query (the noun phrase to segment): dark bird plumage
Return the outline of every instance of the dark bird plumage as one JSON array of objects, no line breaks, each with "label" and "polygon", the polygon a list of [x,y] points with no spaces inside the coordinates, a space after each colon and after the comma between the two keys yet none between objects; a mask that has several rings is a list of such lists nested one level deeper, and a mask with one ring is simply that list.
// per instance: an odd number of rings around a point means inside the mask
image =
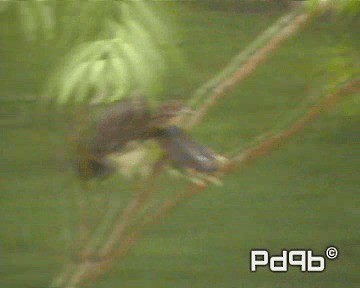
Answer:
[{"label": "dark bird plumage", "polygon": [[97,156],[98,157],[103,157],[110,153],[118,151],[131,141],[144,140],[152,136],[149,133],[149,124],[151,120],[150,110],[145,99],[141,97],[133,97],[116,104],[105,112],[96,126],[96,130],[95,135],[89,144],[89,153]]},{"label": "dark bird plumage", "polygon": [[204,173],[212,173],[217,171],[219,167],[219,164],[215,154],[206,147],[197,143],[189,138],[189,137],[183,130],[175,126],[171,126],[164,129],[163,130],[160,137],[158,139],[160,144],[163,149],[167,154],[169,159],[177,166],[182,169],[187,169],[185,168],[193,169],[199,172]]},{"label": "dark bird plumage", "polygon": [[104,177],[114,172],[117,168],[115,163],[110,156],[116,153],[124,154],[139,145],[137,144],[149,140],[156,140],[163,152],[173,165],[183,170],[191,169],[200,173],[210,174],[216,172],[219,168],[219,164],[218,159],[214,153],[204,146],[199,144],[192,140],[182,129],[177,126],[182,113],[186,110],[184,106],[177,101],[168,101],[162,104],[153,113],[144,97],[136,96],[120,102],[107,109],[95,126],[92,135],[80,147],[79,173],[82,178],[87,179],[98,177]]}]

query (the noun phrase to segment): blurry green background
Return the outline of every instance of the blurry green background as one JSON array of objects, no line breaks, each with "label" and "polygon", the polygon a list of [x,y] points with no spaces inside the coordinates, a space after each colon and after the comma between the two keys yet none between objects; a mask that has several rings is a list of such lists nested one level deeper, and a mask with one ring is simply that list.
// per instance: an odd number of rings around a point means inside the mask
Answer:
[{"label": "blurry green background", "polygon": [[[359,108],[354,108],[355,99],[349,99],[308,127],[288,144],[269,156],[225,178],[223,187],[212,187],[181,206],[160,223],[146,230],[143,240],[134,247],[128,257],[118,262],[112,270],[89,287],[328,287],[358,287],[360,283],[360,205],[359,201],[360,175],[360,121]],[[46,41],[36,39],[30,42],[24,38],[14,10],[9,10],[0,15],[0,266],[0,287],[45,287],[67,261],[76,223],[75,193],[78,186],[72,172],[64,132],[70,129],[60,114],[49,113],[44,105],[39,105],[31,95],[41,95],[45,79],[63,55],[64,48],[59,46],[56,38]],[[249,77],[221,101],[193,131],[194,137],[217,151],[227,152],[247,143],[256,136],[288,121],[300,113],[305,101],[312,101],[324,94],[333,78],[332,64],[342,57],[348,62],[359,63],[359,55],[338,54],[338,48],[345,47],[345,51],[360,51],[359,22],[327,14],[318,18],[289,40]],[[179,37],[176,45],[184,58],[186,72],[171,66],[159,98],[179,97],[187,99],[195,89],[215,75],[240,50],[245,47],[284,12],[282,5],[264,4],[243,6],[237,1],[185,1],[163,3],[170,13]],[[256,273],[249,273],[249,257],[251,248],[265,248],[278,255],[283,248],[310,248],[321,255],[330,244],[339,248],[340,254],[337,260],[327,262],[327,270],[322,273],[301,273],[296,268],[287,273],[272,273],[262,268]],[[112,178],[89,192],[89,199],[95,213],[101,213],[102,202],[111,197],[124,206],[131,195],[128,184],[124,179]],[[161,193],[154,198],[168,197],[183,185],[183,180],[161,179]]]}]

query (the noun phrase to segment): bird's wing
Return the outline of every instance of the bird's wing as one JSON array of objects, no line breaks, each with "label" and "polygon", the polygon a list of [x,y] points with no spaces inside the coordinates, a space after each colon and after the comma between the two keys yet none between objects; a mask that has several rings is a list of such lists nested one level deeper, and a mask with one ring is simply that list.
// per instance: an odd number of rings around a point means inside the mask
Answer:
[{"label": "bird's wing", "polygon": [[204,146],[197,143],[189,138],[183,130],[176,126],[172,126],[164,129],[158,139],[161,146],[166,152],[170,160],[177,166],[183,169],[188,168],[193,169],[199,172],[206,173],[211,173],[216,172],[219,168],[219,164],[217,160],[216,155]]},{"label": "bird's wing", "polygon": [[89,147],[90,153],[101,157],[107,154],[118,151],[132,141],[142,140],[146,137],[147,131],[147,126],[151,117],[150,110],[147,101],[142,97],[131,97],[130,99],[124,100],[106,110],[96,126],[94,137],[90,140]]}]

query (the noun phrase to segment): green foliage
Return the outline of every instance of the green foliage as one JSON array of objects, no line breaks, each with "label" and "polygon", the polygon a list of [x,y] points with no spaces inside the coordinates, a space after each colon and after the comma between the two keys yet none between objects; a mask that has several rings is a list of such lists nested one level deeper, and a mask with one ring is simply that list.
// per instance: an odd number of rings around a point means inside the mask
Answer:
[{"label": "green foliage", "polygon": [[311,1],[307,1],[306,5],[309,9],[314,10],[318,9],[320,5],[326,5],[336,10],[340,13],[347,14],[345,15],[351,16],[355,16],[359,14],[360,12],[360,1],[356,0],[309,0]]},{"label": "green foliage", "polygon": [[[347,25],[347,29],[343,31],[342,35],[338,35],[340,37],[337,45],[329,47],[319,52],[332,56],[322,68],[325,73],[327,83],[326,88],[330,93],[336,90],[347,82],[359,77],[360,58],[358,41],[354,40],[358,31],[352,28],[359,24],[358,23],[360,10],[360,1],[356,0],[312,0],[307,3],[307,7],[315,11],[322,5],[328,5],[325,7],[336,13],[327,13],[323,18],[331,18],[332,20],[337,22],[339,27],[342,26]],[[339,105],[338,111],[344,116],[353,116],[360,113],[360,103],[357,97],[353,97]],[[336,29],[334,29],[333,34],[337,35]]]},{"label": "green foliage", "polygon": [[[49,83],[49,90],[48,95],[56,95],[60,103],[66,103],[71,99],[80,102],[84,100],[91,100],[97,102],[102,102],[118,100],[127,95],[130,90],[139,88],[147,92],[151,96],[155,95],[162,89],[160,84],[171,61],[172,54],[163,53],[166,46],[171,47],[171,36],[166,24],[159,21],[159,15],[155,14],[153,3],[142,1],[121,2],[114,1],[108,4],[108,9],[116,9],[119,13],[113,13],[115,17],[110,17],[105,13],[101,18],[103,27],[95,37],[96,39],[78,44],[69,54],[66,58],[65,64],[61,66]],[[92,11],[91,3],[87,11]]]},{"label": "green foliage", "polygon": [[161,91],[163,82],[167,69],[175,62],[181,62],[181,56],[174,44],[176,40],[173,31],[160,2],[154,1],[90,1],[86,0],[74,1],[31,1],[8,1],[2,6],[3,10],[13,7],[18,13],[26,39],[30,41],[36,40],[42,42],[51,40],[53,45],[60,46],[64,56],[60,58],[56,68],[46,83],[45,94],[60,104],[72,102],[107,102],[121,99],[134,89],[141,89],[151,96],[155,96]]},{"label": "green foliage", "polygon": [[[358,280],[360,230],[358,228],[359,205],[354,200],[358,195],[360,157],[353,157],[358,150],[359,125],[357,121],[327,113],[282,149],[226,178],[223,188],[211,188],[180,207],[155,227],[146,230],[143,241],[131,250],[128,258],[115,262],[109,273],[83,286],[102,288],[165,287],[277,287],[281,286],[302,287],[356,287]],[[0,147],[2,152],[1,171],[1,267],[0,286],[8,288],[31,287],[49,287],[49,283],[71,256],[78,219],[75,196],[79,188],[73,182],[71,164],[66,162],[64,148],[68,145],[59,129],[49,128],[47,114],[38,115],[35,102],[13,102],[0,104],[2,123]],[[329,47],[335,47],[346,28],[326,19],[322,26],[314,23],[281,46],[271,58],[214,108],[193,134],[197,139],[219,151],[227,151],[270,129],[290,113],[291,117],[306,96],[320,97],[325,83],[323,77],[331,59],[338,54],[334,48],[331,56]],[[191,81],[184,91],[191,91],[209,79],[240,50],[249,45],[259,33],[277,19],[269,13],[253,14],[187,9],[181,12],[186,37],[183,48],[196,69],[188,72]],[[271,274],[264,270],[255,275],[249,272],[249,250],[255,247],[266,247],[273,254],[281,253],[282,248],[311,247],[321,254],[330,241],[341,250],[341,258],[328,264],[327,272],[314,275],[301,273],[296,269],[280,275]],[[105,236],[119,208],[124,207],[132,196],[132,187],[120,176],[91,189],[86,196],[89,203],[90,222],[95,226],[107,210],[111,210],[104,222],[109,223],[105,230],[96,233]],[[163,175],[154,195],[155,204],[180,192],[184,181]],[[21,61],[15,63],[19,68],[15,73],[1,77],[3,88],[7,82],[22,83],[26,78]],[[31,70],[25,72],[39,75],[39,66],[31,65]],[[38,117],[41,125],[34,126],[34,120]],[[179,88],[170,83],[173,91]],[[322,64],[322,73],[316,73]],[[2,69],[5,61],[1,58]],[[25,87],[32,93],[31,87]],[[73,127],[66,126],[67,131]]]}]

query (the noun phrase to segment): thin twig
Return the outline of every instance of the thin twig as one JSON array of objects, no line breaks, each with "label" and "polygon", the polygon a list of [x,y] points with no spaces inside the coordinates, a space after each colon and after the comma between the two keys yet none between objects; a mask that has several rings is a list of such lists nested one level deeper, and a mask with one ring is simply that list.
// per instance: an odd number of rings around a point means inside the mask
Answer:
[{"label": "thin twig", "polygon": [[283,131],[272,136],[265,141],[258,145],[254,147],[250,148],[245,152],[241,152],[236,153],[234,157],[235,163],[243,164],[256,159],[266,154],[270,151],[279,146],[291,136],[297,133],[305,127],[307,123],[311,122],[321,115],[321,113],[333,107],[346,96],[359,92],[360,88],[360,79],[357,79],[350,82],[338,89],[335,93],[331,94],[327,97],[323,98],[320,102],[312,106],[305,115],[293,124],[290,128]]},{"label": "thin twig", "polygon": [[[76,261],[80,260],[86,262],[87,260],[95,257],[94,252],[99,244],[100,245],[104,237],[104,235],[111,225],[114,220],[121,209],[121,205],[111,197],[109,197],[108,202],[108,206],[106,211],[101,219],[100,223],[99,223],[90,237],[86,241],[81,248],[79,253],[72,253],[78,255]],[[62,273],[55,277],[50,286],[51,287],[63,287],[65,283],[69,280],[73,273],[79,263],[74,261],[72,254],[71,262],[66,265],[65,266]]]},{"label": "thin twig", "polygon": [[111,257],[107,257],[103,259],[103,261],[99,262],[97,266],[88,275],[84,274],[83,278],[97,277],[103,274],[110,269],[115,258],[120,258],[126,256],[132,246],[140,239],[143,232],[145,228],[151,224],[155,223],[169,212],[180,204],[185,199],[190,199],[191,196],[201,192],[207,186],[197,186],[192,184],[184,193],[179,193],[172,199],[164,201],[161,205],[155,212],[151,212],[144,215],[140,224],[134,228],[134,230],[128,235],[119,243],[118,248],[114,251],[110,251],[112,252]]},{"label": "thin twig", "polygon": [[[199,111],[190,122],[190,127],[198,123],[210,107],[230,88],[237,84],[248,75],[267,57],[269,53],[275,49],[286,39],[290,36],[310,18],[308,14],[302,14],[298,16],[277,35],[270,40],[269,43],[248,59],[243,66],[227,78],[221,79],[222,81],[216,85],[213,92]],[[143,204],[147,202],[145,196],[144,201],[140,199],[138,200],[133,199],[129,204],[128,208],[124,210],[123,217],[118,221],[106,242],[100,250],[100,255],[105,256],[105,259],[100,259],[99,263],[91,263],[84,261],[75,266],[71,277],[66,282],[62,282],[63,286],[69,288],[73,288],[77,286],[88,273],[99,272],[105,271],[111,261],[114,257],[113,251],[115,247],[124,235],[125,229],[133,218],[131,215],[135,215],[139,208],[143,207]],[[121,242],[121,246],[115,254],[125,255],[128,250],[139,238],[144,228],[162,217],[174,208],[180,203],[194,195],[202,191],[205,187],[200,187],[192,185],[184,193],[180,193],[173,199],[168,200],[162,203],[156,212],[145,214],[141,223],[126,237]],[[147,193],[145,190],[143,193]]]},{"label": "thin twig", "polygon": [[[156,178],[152,176],[149,180],[142,183],[140,188],[140,192],[134,194],[134,195],[120,217],[118,218],[111,231],[109,236],[104,241],[101,247],[97,251],[95,246],[91,245],[87,246],[82,252],[83,258],[82,262],[77,265],[73,270],[72,276],[69,277],[65,286],[69,288],[74,287],[84,279],[94,275],[97,269],[102,263],[106,263],[112,256],[111,254],[113,249],[119,242],[130,225],[137,215],[150,199],[153,191],[154,191],[154,182],[150,180]],[[155,176],[161,171],[161,167],[158,167],[154,172],[153,176]],[[93,260],[90,266],[89,264],[89,260]]]},{"label": "thin twig", "polygon": [[[340,101],[350,95],[360,91],[360,79],[349,82],[334,93],[326,97],[316,104],[309,108],[305,114],[288,128],[278,133],[273,135],[251,148],[236,155],[228,165],[224,167],[224,174],[228,174],[232,172],[245,164],[252,162],[268,154],[272,151],[283,145],[294,135],[301,131],[310,123],[320,116],[322,112],[326,111],[335,106]],[[128,236],[123,239],[119,248],[113,252],[112,256],[99,263],[94,272],[97,276],[106,272],[110,267],[115,256],[120,257],[124,257],[128,253],[130,248],[140,239],[145,228],[150,225],[155,223],[181,204],[189,200],[194,196],[206,189],[206,186],[199,186],[191,183],[184,192],[179,192],[173,199],[169,199],[163,202],[155,212],[150,212],[144,215],[141,222]]]},{"label": "thin twig", "polygon": [[222,97],[232,88],[241,81],[252,73],[261,63],[265,61],[270,54],[272,52],[276,49],[286,40],[291,36],[300,28],[311,18],[311,14],[307,13],[303,13],[295,18],[268,42],[265,46],[258,50],[257,50],[255,54],[248,58],[244,64],[236,71],[230,76],[226,79],[221,82],[215,87],[202,106],[197,111],[189,120],[187,127],[190,128],[199,123],[209,109]]},{"label": "thin twig", "polygon": [[[294,135],[303,130],[306,126],[308,124],[315,120],[324,112],[334,107],[339,102],[345,98],[355,93],[360,92],[360,79],[349,82],[334,93],[326,97],[319,102],[308,109],[304,116],[297,120],[288,128],[266,139],[255,146],[245,151],[238,153],[224,168],[224,174],[228,174],[243,165],[256,160],[266,155],[283,145]],[[122,255],[128,251],[128,250],[140,236],[143,229],[150,224],[155,222],[166,215],[170,211],[186,200],[189,200],[192,196],[200,193],[207,187],[203,186],[198,186],[192,183],[184,192],[180,192],[172,199],[167,200],[162,203],[155,213],[149,213],[143,217],[142,223],[138,226],[136,230],[125,239],[121,248],[117,253],[118,255]]]},{"label": "thin twig", "polygon": [[211,79],[197,89],[189,100],[188,105],[194,109],[195,109],[197,105],[213,91],[222,82],[233,75],[245,61],[247,61],[255,52],[261,48],[273,37],[277,34],[297,16],[304,8],[300,5],[296,5],[298,6],[288,13],[282,16],[259,36],[249,45],[243,50],[242,50],[227,64],[225,68]]}]

